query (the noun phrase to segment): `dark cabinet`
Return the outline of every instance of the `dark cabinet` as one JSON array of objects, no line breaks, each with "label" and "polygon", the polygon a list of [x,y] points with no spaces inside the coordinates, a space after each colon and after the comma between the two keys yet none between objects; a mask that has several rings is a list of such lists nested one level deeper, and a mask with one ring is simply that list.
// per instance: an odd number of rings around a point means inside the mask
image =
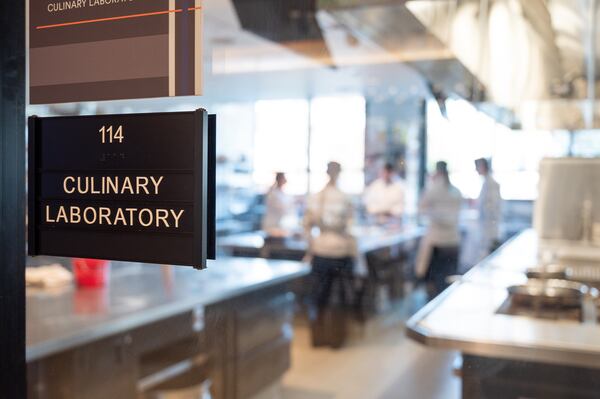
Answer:
[{"label": "dark cabinet", "polygon": [[263,290],[206,308],[206,323],[207,341],[211,356],[211,375],[214,397],[218,399],[243,399],[251,396],[277,381],[290,366],[290,345],[292,337],[292,321],[295,297],[286,286]]},{"label": "dark cabinet", "polygon": [[28,398],[35,399],[73,398],[84,399],[100,399],[136,396],[137,365],[133,339],[130,334],[123,334],[106,339],[40,360],[29,365],[29,387]]},{"label": "dark cabinet", "polygon": [[153,392],[197,386],[210,377],[214,399],[243,399],[259,392],[279,379],[290,366],[290,345],[292,337],[292,321],[295,299],[287,283],[243,293],[226,300],[171,316],[110,337],[94,341],[29,363],[28,399],[132,399],[152,396]]}]

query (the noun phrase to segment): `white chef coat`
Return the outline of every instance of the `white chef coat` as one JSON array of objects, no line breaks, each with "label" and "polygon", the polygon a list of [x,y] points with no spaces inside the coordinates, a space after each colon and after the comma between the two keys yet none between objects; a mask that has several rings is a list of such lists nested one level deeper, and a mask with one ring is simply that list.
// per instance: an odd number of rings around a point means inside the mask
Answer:
[{"label": "white chef coat", "polygon": [[435,180],[426,188],[419,205],[421,212],[428,217],[429,223],[425,235],[421,240],[417,256],[416,269],[416,276],[423,277],[426,273],[428,269],[432,252],[434,247],[445,247],[458,246],[460,242],[459,216],[463,198],[459,190],[451,184],[447,185],[442,180]]},{"label": "white chef coat", "polygon": [[[335,258],[352,257],[356,256],[356,241],[349,231],[354,211],[351,198],[335,186],[327,185],[322,191],[309,198],[304,219],[304,226],[308,236],[310,254],[323,257]],[[312,231],[313,227],[319,227],[319,235],[313,236]]]},{"label": "white chef coat", "polygon": [[292,204],[291,198],[278,187],[273,185],[268,191],[265,198],[266,211],[262,221],[262,230],[268,233],[279,234],[284,230],[283,221],[290,211]]},{"label": "white chef coat", "polygon": [[404,212],[405,192],[405,187],[403,181],[400,179],[395,179],[388,184],[383,178],[378,178],[366,188],[363,198],[363,201],[369,214],[380,214],[387,213],[395,216],[399,216]]},{"label": "white chef coat", "polygon": [[481,253],[480,258],[487,256],[492,245],[500,236],[501,209],[502,201],[500,191],[500,186],[489,173],[484,179],[480,193],[477,202],[478,214],[478,234],[480,238],[479,247]]}]

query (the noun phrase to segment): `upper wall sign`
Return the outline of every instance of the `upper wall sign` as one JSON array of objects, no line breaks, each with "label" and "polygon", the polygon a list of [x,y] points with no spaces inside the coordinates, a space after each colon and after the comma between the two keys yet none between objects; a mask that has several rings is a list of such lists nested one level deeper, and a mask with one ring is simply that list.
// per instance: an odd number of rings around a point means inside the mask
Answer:
[{"label": "upper wall sign", "polygon": [[200,95],[202,91],[202,0],[30,0],[29,12],[30,18],[29,58],[30,62],[30,103],[38,104],[174,96]]}]

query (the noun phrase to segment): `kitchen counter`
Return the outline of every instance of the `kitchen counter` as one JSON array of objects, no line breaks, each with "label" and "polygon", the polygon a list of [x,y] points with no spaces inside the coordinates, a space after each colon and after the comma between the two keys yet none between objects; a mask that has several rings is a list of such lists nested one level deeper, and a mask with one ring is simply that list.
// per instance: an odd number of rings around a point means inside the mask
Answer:
[{"label": "kitchen counter", "polygon": [[[357,305],[364,320],[372,315],[380,313],[390,308],[392,302],[404,296],[405,278],[412,276],[414,258],[419,240],[425,232],[425,228],[414,224],[406,224],[393,226],[363,225],[354,226],[350,231],[356,239],[359,255],[355,260],[354,273],[359,280],[364,294]],[[257,231],[224,237],[217,240],[217,245],[220,251],[233,256],[252,257],[275,259],[301,260],[305,257],[308,246],[303,237],[298,235],[289,237],[272,239],[266,238],[264,232]]]},{"label": "kitchen counter", "polygon": [[464,354],[489,358],[517,360],[596,369],[600,369],[600,324],[594,321],[583,323],[578,321],[560,320],[548,320],[496,313],[508,296],[506,287],[526,281],[525,269],[536,265],[538,244],[534,230],[527,230],[514,238],[476,266],[412,317],[407,324],[407,334],[412,338],[426,345],[441,348],[458,350]]},{"label": "kitchen counter", "polygon": [[209,261],[207,270],[198,271],[193,268],[113,262],[111,283],[107,288],[95,289],[78,289],[73,286],[50,290],[27,288],[27,344],[26,357],[29,362],[123,332],[180,314],[196,310],[202,311],[202,307],[298,278],[308,273],[308,266],[302,263],[259,259],[226,258],[218,261]]},{"label": "kitchen counter", "polygon": [[425,232],[425,228],[417,225],[406,225],[406,226],[391,228],[369,227],[361,227],[354,230],[353,233],[357,239],[358,248],[360,253],[368,253],[384,247],[390,247],[402,244],[406,242],[416,240],[422,237]]},{"label": "kitchen counter", "polygon": [[[386,228],[375,226],[358,226],[352,229],[352,234],[356,237],[359,250],[359,252],[363,254],[383,248],[402,244],[406,242],[418,239],[424,234],[424,228],[416,225],[408,225]],[[265,246],[265,236],[263,232],[255,231],[256,232],[242,233],[220,238],[218,239],[217,244],[219,248],[229,253],[234,253],[239,250],[242,253],[254,253],[257,257]],[[307,250],[307,242],[301,237],[295,236],[283,239],[275,245],[286,249],[291,254],[302,258]]]}]

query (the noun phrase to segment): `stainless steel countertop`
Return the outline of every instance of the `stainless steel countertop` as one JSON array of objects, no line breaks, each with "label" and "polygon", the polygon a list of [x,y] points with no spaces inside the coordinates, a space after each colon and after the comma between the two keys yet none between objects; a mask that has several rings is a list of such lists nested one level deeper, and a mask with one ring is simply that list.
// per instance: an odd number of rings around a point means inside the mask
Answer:
[{"label": "stainless steel countertop", "polygon": [[[352,229],[352,233],[356,238],[360,253],[366,253],[380,249],[397,245],[422,237],[425,231],[424,227],[410,224],[402,226],[391,227],[387,228],[375,226],[358,226]],[[224,249],[243,248],[261,249],[264,245],[265,241],[265,235],[261,232],[256,231],[254,232],[242,233],[231,235],[226,237],[218,238],[217,243],[219,247]],[[301,237],[286,238],[283,245],[289,249],[294,251],[305,252],[307,248],[307,242]]]},{"label": "stainless steel countertop", "polygon": [[26,317],[27,321],[26,338],[27,345],[26,354],[27,361],[32,361],[80,345],[201,307],[218,302],[255,290],[303,276],[309,272],[308,265],[297,262],[239,258],[226,258],[215,261],[209,261],[207,269],[199,271],[192,268],[116,262],[113,265],[110,285],[105,288],[78,288],[71,286],[51,290],[27,288]]},{"label": "stainless steel countertop", "polygon": [[497,251],[477,265],[464,276],[413,316],[407,323],[407,334],[412,338],[428,346],[458,350],[464,353],[487,357],[534,361],[556,364],[600,368],[600,325],[596,323],[586,323],[564,320],[555,321],[495,313],[508,296],[506,287],[526,281],[525,270],[537,264],[537,236],[533,230],[527,230],[511,240]]}]

